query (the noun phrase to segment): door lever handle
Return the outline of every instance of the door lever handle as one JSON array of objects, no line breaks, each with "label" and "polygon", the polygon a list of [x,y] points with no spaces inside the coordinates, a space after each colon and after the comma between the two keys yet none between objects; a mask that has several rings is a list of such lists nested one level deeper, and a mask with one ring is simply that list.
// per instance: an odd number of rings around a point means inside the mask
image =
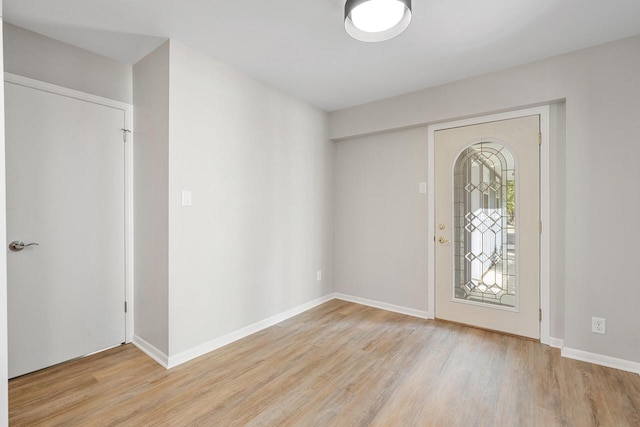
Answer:
[{"label": "door lever handle", "polygon": [[440,244],[448,243],[451,241],[447,239],[442,236],[440,236],[438,240]]},{"label": "door lever handle", "polygon": [[14,252],[18,252],[23,250],[26,247],[36,245],[40,245],[37,243],[31,243],[25,244],[24,242],[20,241],[12,241],[9,245],[9,249]]}]

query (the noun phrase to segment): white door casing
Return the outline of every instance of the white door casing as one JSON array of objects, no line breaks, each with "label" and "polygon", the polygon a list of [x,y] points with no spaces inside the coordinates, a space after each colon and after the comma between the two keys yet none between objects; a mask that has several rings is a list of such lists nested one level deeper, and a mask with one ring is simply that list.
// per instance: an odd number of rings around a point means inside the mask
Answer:
[{"label": "white door casing", "polygon": [[[8,332],[7,327],[7,295],[6,252],[0,256],[0,426],[8,426],[8,355],[7,336]],[[6,242],[6,200],[5,153],[4,110],[4,86],[0,84],[0,242]],[[2,0],[0,0],[0,69],[4,69],[3,37]]]},{"label": "white door casing", "polygon": [[124,304],[126,299],[131,307],[130,206],[130,142],[124,143],[121,129],[130,124],[130,106],[16,76],[6,75],[7,216],[7,244],[13,240],[40,243],[19,252],[8,252],[9,312],[9,358],[10,378],[19,375],[122,343],[130,340],[130,310],[125,315]]}]

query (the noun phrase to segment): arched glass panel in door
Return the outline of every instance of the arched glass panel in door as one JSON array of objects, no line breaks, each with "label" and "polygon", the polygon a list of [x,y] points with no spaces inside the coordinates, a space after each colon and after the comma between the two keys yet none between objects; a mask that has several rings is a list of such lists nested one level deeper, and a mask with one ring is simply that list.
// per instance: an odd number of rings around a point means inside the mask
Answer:
[{"label": "arched glass panel in door", "polygon": [[470,146],[461,153],[455,163],[454,176],[454,299],[512,308],[516,306],[516,269],[515,160],[513,155],[507,147],[497,142],[479,142]]}]

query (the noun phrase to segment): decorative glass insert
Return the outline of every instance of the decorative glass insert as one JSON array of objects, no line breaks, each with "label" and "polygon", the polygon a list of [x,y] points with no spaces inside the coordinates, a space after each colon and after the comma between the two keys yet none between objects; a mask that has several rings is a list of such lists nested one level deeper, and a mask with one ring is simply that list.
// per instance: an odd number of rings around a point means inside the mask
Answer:
[{"label": "decorative glass insert", "polygon": [[510,150],[502,144],[495,142],[480,142],[472,145],[462,152],[456,161],[454,172],[454,296],[458,299],[507,307],[516,307],[516,264],[515,241],[516,237],[515,196],[515,159]]}]

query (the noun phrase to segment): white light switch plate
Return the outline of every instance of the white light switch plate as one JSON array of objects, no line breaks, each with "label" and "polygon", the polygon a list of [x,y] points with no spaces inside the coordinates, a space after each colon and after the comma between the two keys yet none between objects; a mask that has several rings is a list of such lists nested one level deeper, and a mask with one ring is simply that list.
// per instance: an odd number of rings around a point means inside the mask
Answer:
[{"label": "white light switch plate", "polygon": [[182,190],[182,206],[192,206],[192,194],[190,190]]},{"label": "white light switch plate", "polygon": [[425,182],[421,182],[419,185],[419,193],[422,194],[426,194],[427,192],[427,183]]}]

